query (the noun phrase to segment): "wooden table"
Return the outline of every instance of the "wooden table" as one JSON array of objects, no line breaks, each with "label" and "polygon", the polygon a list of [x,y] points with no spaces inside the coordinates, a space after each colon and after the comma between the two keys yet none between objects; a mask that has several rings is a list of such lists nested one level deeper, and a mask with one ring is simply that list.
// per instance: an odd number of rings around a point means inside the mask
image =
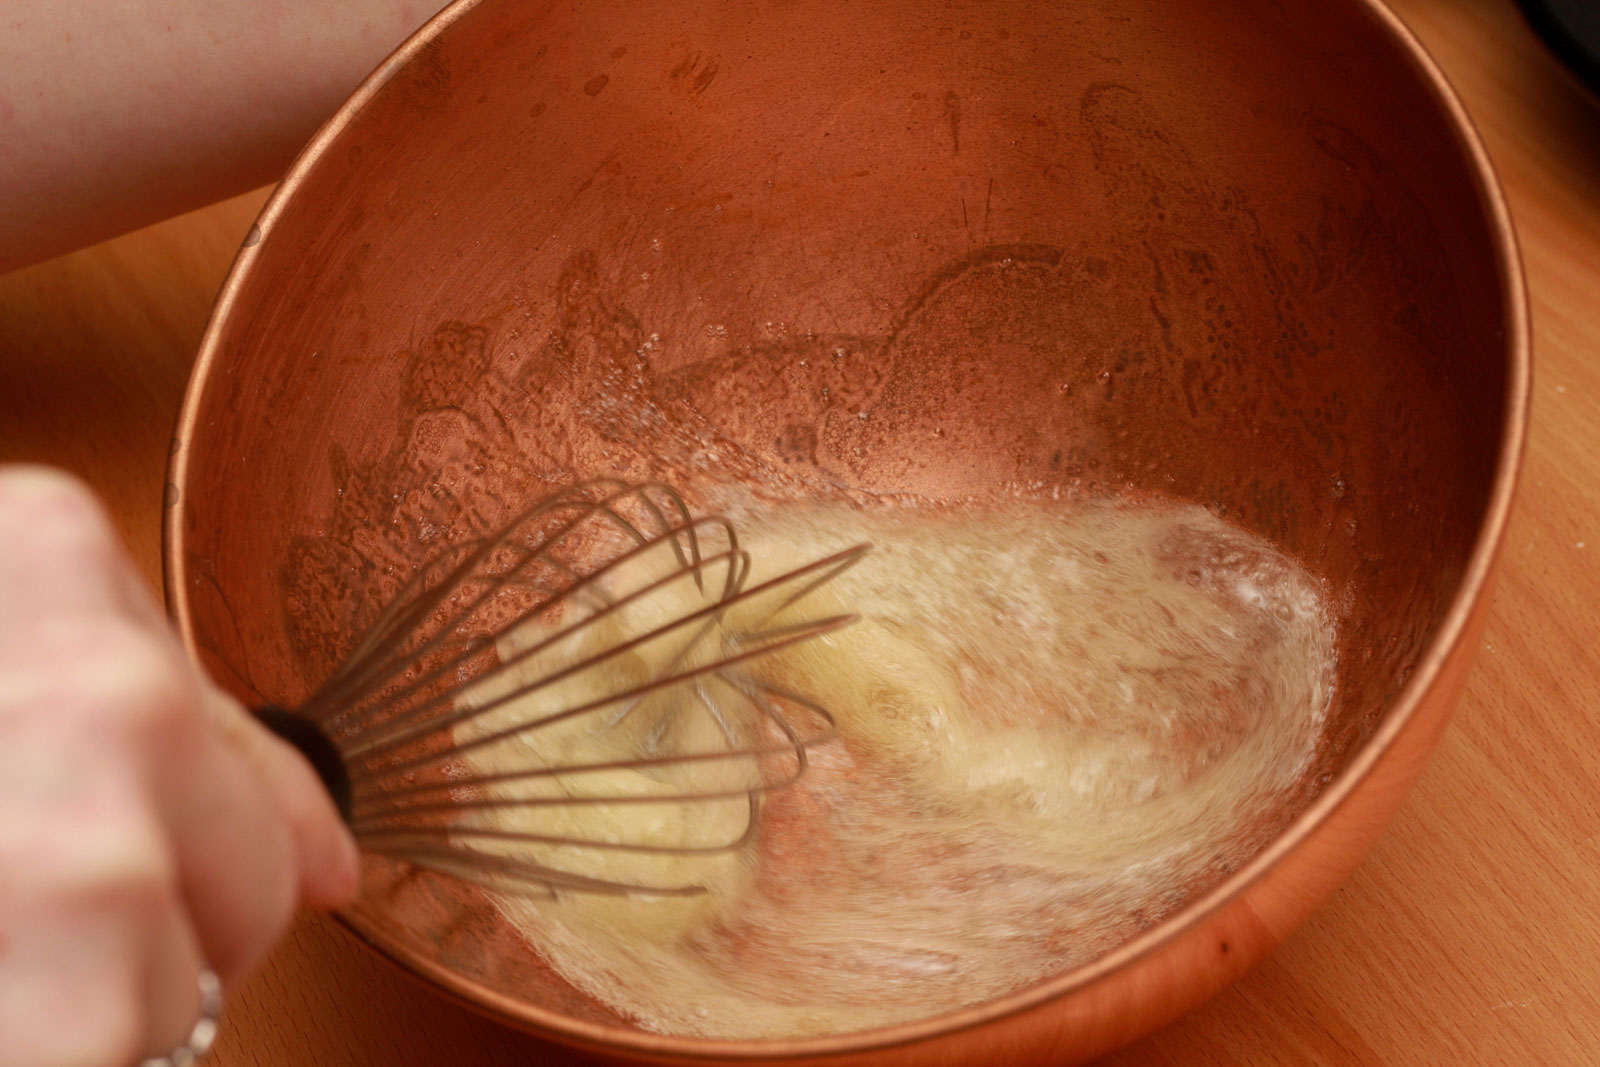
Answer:
[{"label": "wooden table", "polygon": [[[1364,866],[1314,920],[1249,977],[1190,1016],[1108,1061],[1117,1065],[1298,1064],[1490,1064],[1589,1067],[1600,1060],[1600,530],[1600,168],[1600,113],[1573,91],[1503,0],[1395,0],[1466,98],[1508,190],[1528,269],[1537,334],[1532,441],[1483,654],[1458,715],[1411,799]],[[0,280],[0,460],[39,460],[77,471],[105,495],[150,582],[159,583],[159,515],[170,432],[209,304],[264,195],[259,192]],[[259,972],[232,997],[215,1062],[221,1067],[421,1065],[487,1062],[569,1063],[569,1057],[450,1005],[371,954],[327,919],[306,916]]]}]

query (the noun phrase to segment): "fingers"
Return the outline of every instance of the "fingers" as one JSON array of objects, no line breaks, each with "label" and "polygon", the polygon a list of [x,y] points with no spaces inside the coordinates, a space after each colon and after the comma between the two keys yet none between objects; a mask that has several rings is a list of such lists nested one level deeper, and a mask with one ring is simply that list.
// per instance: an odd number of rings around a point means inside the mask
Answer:
[{"label": "fingers", "polygon": [[179,894],[163,827],[126,764],[103,751],[72,749],[73,773],[45,730],[32,737],[27,760],[14,751],[0,758],[11,787],[0,820],[0,1030],[0,1066],[71,1067],[128,1063],[154,1049],[168,1050],[188,1035],[198,1007],[199,952]]},{"label": "fingers", "polygon": [[98,1067],[169,1049],[187,1036],[198,1006],[197,974],[204,961],[233,981],[257,962],[286,924],[298,899],[323,907],[342,903],[355,893],[357,862],[354,846],[310,768],[202,677],[183,654],[128,561],[109,522],[81,484],[34,468],[0,468],[0,1036],[0,1067]]},{"label": "fingers", "polygon": [[[173,865],[174,889],[185,902],[207,958],[226,982],[235,979],[256,963],[286,924],[296,902],[298,874],[288,826],[260,773],[220,736],[203,707],[205,689],[167,633],[104,614],[57,620],[28,638],[25,662],[9,651],[0,652],[0,714],[11,720],[6,745],[14,751],[60,751],[66,777],[54,787],[55,810],[41,801],[37,818],[58,821],[77,797],[94,789],[73,766],[85,753],[99,753],[137,780],[136,799],[150,807],[164,835],[160,843]],[[0,781],[0,788],[15,794],[22,785]]]},{"label": "fingers", "polygon": [[0,642],[16,632],[18,627],[35,628],[56,619],[119,615],[134,618],[148,625],[161,625],[159,613],[129,562],[117,536],[95,498],[83,484],[60,472],[38,467],[0,466],[0,590],[4,590],[4,602],[0,606]]},{"label": "fingers", "polygon": [[203,718],[209,727],[190,740],[190,750],[171,745],[166,750],[183,769],[165,788],[160,788],[178,851],[178,867],[191,914],[212,965],[227,984],[253,968],[285,925],[296,903],[322,908],[341,906],[355,896],[359,882],[358,851],[321,783],[302,757],[259,725],[236,702],[202,681]]},{"label": "fingers", "polygon": [[[130,1064],[145,1056],[173,1049],[187,1038],[199,1013],[198,979],[199,955],[176,896],[169,893],[159,900],[106,899],[100,907],[76,907],[63,921],[34,923],[7,950],[17,958],[0,970],[0,1032],[8,1038],[0,1047],[0,1065],[10,1067],[104,1067]],[[127,922],[131,904],[145,920],[141,925]]]},{"label": "fingers", "polygon": [[192,923],[186,900],[179,893],[169,892],[162,898],[148,930],[145,963],[139,986],[145,993],[146,1014],[139,1056],[162,1055],[187,1042],[200,1015],[200,974],[208,962]]},{"label": "fingers", "polygon": [[[0,636],[7,626],[52,629],[64,619],[105,623],[109,611],[159,631],[166,644],[166,624],[130,566],[112,528],[88,489],[69,476],[42,467],[0,467],[0,587],[8,594],[0,612]],[[264,790],[278,816],[288,824],[293,854],[288,862],[300,877],[291,881],[303,902],[312,907],[334,907],[347,902],[355,893],[359,877],[358,852],[316,778],[297,753],[260,728],[241,709],[183,662],[170,665],[169,676],[192,676],[212,714],[210,721],[256,774],[250,785]],[[184,850],[185,869],[195,868],[195,892],[208,892],[217,883],[215,864],[199,857],[216,845],[216,833],[200,820],[185,819],[185,829],[194,833],[194,845]],[[234,762],[224,757],[216,769],[209,766],[216,752],[193,752],[188,774],[205,774],[212,786],[202,791],[238,808],[251,790],[235,788],[226,771]],[[88,657],[80,630],[52,644],[50,662],[60,670],[76,670]],[[242,815],[231,836],[245,841],[252,818]],[[263,847],[278,838],[262,826]],[[226,974],[227,960],[216,961]]]},{"label": "fingers", "polygon": [[[164,734],[158,772],[149,785],[172,842],[179,884],[207,959],[227,986],[236,981],[259,962],[287,924],[297,901],[297,860],[290,830],[260,774],[212,730],[204,729],[204,713],[192,711],[188,722]],[[197,705],[202,698],[196,693],[190,703]]]},{"label": "fingers", "polygon": [[306,906],[326,909],[342,906],[355,897],[360,885],[359,851],[316,773],[298,752],[260,725],[231,698],[213,689],[208,700],[223,735],[255,770],[288,828],[299,874],[298,897]]}]

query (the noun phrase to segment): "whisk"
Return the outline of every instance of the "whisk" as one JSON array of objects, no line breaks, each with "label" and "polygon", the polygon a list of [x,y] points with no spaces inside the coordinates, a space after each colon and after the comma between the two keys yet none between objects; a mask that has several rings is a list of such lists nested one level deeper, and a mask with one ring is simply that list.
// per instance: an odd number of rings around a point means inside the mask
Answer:
[{"label": "whisk", "polygon": [[[494,536],[455,546],[421,566],[333,675],[296,710],[261,709],[260,719],[311,759],[363,850],[499,889],[688,895],[704,891],[698,883],[620,875],[594,858],[707,855],[736,851],[754,838],[762,793],[794,782],[806,769],[808,748],[832,736],[834,723],[827,709],[748,670],[754,661],[836,630],[854,616],[790,619],[792,606],[859,559],[869,546],[857,546],[751,586],[751,561],[726,517],[695,515],[671,488],[597,479],[535,503]],[[716,817],[684,816],[684,839],[664,843],[639,832],[666,805],[711,807]],[[604,814],[588,826],[569,816],[583,810]]]}]

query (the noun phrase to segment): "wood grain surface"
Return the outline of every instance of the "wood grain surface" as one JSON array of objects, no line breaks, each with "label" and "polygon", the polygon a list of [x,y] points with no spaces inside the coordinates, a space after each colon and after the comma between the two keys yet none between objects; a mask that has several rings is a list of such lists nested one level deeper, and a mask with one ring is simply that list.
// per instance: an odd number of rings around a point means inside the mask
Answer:
[{"label": "wood grain surface", "polygon": [[[1600,1060],[1600,494],[1600,111],[1574,91],[1505,0],[1396,0],[1395,6],[1442,63],[1481,129],[1510,198],[1529,276],[1537,338],[1532,440],[1483,653],[1453,725],[1411,798],[1364,866],[1312,921],[1249,977],[1183,1020],[1107,1061],[1122,1067],[1229,1064],[1491,1064],[1589,1067]],[[48,462],[77,472],[103,493],[146,576],[159,583],[159,523],[168,445],[182,390],[212,298],[264,195],[256,193],[0,280],[0,459]],[[567,1064],[571,1057],[447,1003],[367,951],[326,918],[303,917],[263,968],[231,996],[215,1063],[222,1067],[402,1067],[475,1062]]]}]

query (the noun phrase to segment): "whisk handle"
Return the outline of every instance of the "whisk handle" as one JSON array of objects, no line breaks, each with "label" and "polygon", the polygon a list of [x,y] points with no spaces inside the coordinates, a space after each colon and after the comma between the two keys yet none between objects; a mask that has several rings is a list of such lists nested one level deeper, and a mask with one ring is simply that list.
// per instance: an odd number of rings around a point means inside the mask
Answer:
[{"label": "whisk handle", "polygon": [[256,718],[271,732],[297,749],[313,767],[343,818],[348,824],[351,814],[351,780],[345,762],[336,745],[318,725],[308,719],[276,706],[267,706],[254,711]]}]

